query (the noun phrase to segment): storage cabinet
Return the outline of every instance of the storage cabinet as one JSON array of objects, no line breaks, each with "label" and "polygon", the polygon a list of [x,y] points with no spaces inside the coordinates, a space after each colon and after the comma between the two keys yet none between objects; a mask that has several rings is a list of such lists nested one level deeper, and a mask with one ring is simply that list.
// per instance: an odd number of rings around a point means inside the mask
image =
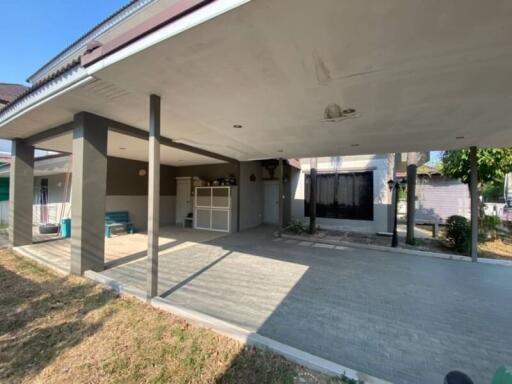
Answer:
[{"label": "storage cabinet", "polygon": [[194,212],[194,228],[208,230],[226,232],[232,232],[236,231],[237,225],[236,215],[237,211],[237,186],[210,186],[206,187],[195,187]]}]

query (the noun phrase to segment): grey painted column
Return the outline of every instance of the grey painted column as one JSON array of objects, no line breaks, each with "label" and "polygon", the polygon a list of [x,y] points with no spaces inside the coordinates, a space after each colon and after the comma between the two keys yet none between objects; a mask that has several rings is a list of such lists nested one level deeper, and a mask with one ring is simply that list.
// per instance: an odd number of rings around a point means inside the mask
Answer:
[{"label": "grey painted column", "polygon": [[471,249],[470,254],[473,262],[476,262],[478,258],[478,213],[479,209],[478,204],[478,179],[477,156],[477,147],[471,147],[469,155],[470,167],[470,188],[471,210]]},{"label": "grey painted column", "polygon": [[237,200],[237,232],[240,232],[240,216],[241,194],[246,192],[242,192],[241,166],[241,162],[239,160],[237,164],[238,165],[237,172],[238,170],[237,180],[237,184],[238,188],[237,189],[238,193]]},{"label": "grey painted column", "polygon": [[316,231],[316,213],[317,191],[317,159],[313,157],[310,161],[310,206],[309,213],[310,217],[309,228],[309,233],[313,235]]},{"label": "grey painted column", "polygon": [[12,141],[12,152],[10,174],[9,207],[9,239],[12,246],[20,246],[32,243],[32,226],[33,204],[33,193],[34,189],[33,185],[34,151],[33,147],[27,144],[21,139],[16,139]]},{"label": "grey painted column", "polygon": [[283,180],[284,176],[284,172],[283,159],[279,157],[279,182],[278,186],[279,192],[279,198],[278,205],[279,213],[279,217],[278,226],[279,224],[278,233],[280,237],[281,235],[284,224],[284,184]]},{"label": "grey painted column", "polygon": [[104,270],[104,228],[106,196],[107,168],[107,149],[108,127],[104,119],[86,112],[80,112],[74,116],[73,137],[72,174],[71,235],[71,272],[80,275],[88,270],[99,271]]},{"label": "grey painted column", "polygon": [[159,247],[158,243],[159,235],[159,219],[160,197],[160,97],[154,94],[150,95],[149,128],[148,185],[148,253],[147,276],[147,286],[146,297],[148,301],[153,297],[157,296],[158,292],[158,259]]},{"label": "grey painted column", "polygon": [[415,217],[416,195],[417,169],[418,160],[419,154],[416,152],[408,152],[407,155],[407,220],[406,243],[411,245],[415,245]]}]

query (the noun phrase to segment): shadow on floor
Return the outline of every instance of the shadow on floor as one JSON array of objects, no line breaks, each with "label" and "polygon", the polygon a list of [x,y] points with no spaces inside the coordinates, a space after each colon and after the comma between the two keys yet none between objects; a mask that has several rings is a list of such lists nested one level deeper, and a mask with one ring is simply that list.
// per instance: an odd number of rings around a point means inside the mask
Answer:
[{"label": "shadow on floor", "polygon": [[[244,327],[249,323],[260,334],[360,371],[398,383],[440,383],[448,370],[459,369],[466,371],[479,382],[487,382],[498,365],[509,363],[506,356],[512,339],[512,308],[507,304],[512,296],[512,270],[498,266],[480,265],[343,247],[341,251],[330,247],[300,246],[298,242],[276,241],[269,230],[263,228],[212,240],[200,246],[170,254],[165,271],[169,285],[163,296],[170,301]],[[220,258],[212,254],[196,262],[205,252],[204,246],[214,246],[219,254],[230,253]],[[178,278],[177,267],[190,266],[193,260],[195,271],[188,269]],[[491,323],[493,327],[481,327]]]},{"label": "shadow on floor", "polygon": [[[104,266],[106,270],[107,269],[117,267],[121,265],[129,263],[137,260],[142,259],[147,257],[147,250],[139,252],[135,253],[125,256],[106,262]],[[168,250],[186,242],[187,241],[174,240],[159,246],[159,253],[164,252],[162,251]]]}]

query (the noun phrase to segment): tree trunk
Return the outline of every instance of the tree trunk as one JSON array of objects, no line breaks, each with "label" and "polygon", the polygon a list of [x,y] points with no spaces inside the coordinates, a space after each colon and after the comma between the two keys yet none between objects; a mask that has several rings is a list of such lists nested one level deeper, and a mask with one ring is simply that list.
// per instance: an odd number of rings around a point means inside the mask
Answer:
[{"label": "tree trunk", "polygon": [[406,243],[410,245],[414,245],[415,241],[414,233],[415,223],[415,211],[416,189],[417,166],[419,158],[419,154],[416,152],[409,152],[407,155],[407,226]]}]

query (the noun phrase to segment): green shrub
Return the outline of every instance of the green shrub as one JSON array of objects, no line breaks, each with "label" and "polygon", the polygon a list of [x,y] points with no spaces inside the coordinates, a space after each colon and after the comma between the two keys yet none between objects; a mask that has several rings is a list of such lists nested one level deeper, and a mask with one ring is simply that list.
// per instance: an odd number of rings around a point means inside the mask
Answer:
[{"label": "green shrub", "polygon": [[306,228],[304,224],[299,220],[294,220],[287,228],[288,231],[294,234],[300,234],[306,232]]},{"label": "green shrub", "polygon": [[448,218],[446,223],[447,227],[446,238],[449,243],[450,247],[454,250],[458,252],[464,253],[468,253],[470,248],[471,240],[471,229],[469,221],[465,217],[454,215]]},{"label": "green shrub", "polygon": [[498,216],[490,215],[484,215],[480,220],[479,226],[480,232],[479,240],[484,242],[489,240],[493,240],[497,238],[497,234],[499,229],[501,225],[501,221]]}]

